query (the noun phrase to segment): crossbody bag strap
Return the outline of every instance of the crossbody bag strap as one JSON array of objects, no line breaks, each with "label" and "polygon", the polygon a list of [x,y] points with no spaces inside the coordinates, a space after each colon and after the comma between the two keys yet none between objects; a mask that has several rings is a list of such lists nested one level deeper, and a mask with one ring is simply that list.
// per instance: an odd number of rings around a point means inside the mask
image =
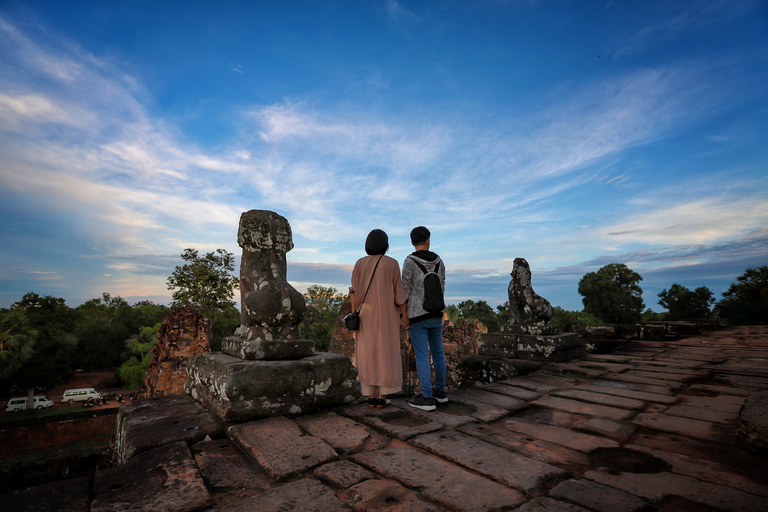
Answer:
[{"label": "crossbody bag strap", "polygon": [[382,254],[377,262],[375,266],[368,286],[362,300],[361,301],[356,311],[359,312],[366,297],[372,283],[372,281],[375,275],[375,273],[379,263],[383,256],[383,254]]}]

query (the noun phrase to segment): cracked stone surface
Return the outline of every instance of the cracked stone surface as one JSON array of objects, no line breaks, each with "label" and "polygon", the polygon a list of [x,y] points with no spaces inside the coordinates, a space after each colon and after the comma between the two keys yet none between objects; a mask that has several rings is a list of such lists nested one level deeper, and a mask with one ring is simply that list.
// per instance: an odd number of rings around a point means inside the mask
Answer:
[{"label": "cracked stone surface", "polygon": [[768,458],[736,446],[740,417],[764,419],[761,401],[768,388],[768,326],[747,326],[705,332],[669,341],[622,340],[616,353],[591,355],[566,363],[546,363],[529,374],[449,392],[450,402],[431,413],[410,408],[405,398],[393,397],[391,406],[379,409],[352,403],[330,407],[320,412],[243,422],[230,422],[178,433],[179,427],[203,425],[209,413],[185,409],[190,397],[164,397],[144,403],[138,400],[121,410],[121,437],[137,448],[123,465],[97,469],[94,475],[52,482],[0,496],[0,510],[96,512],[117,510],[226,512],[265,511],[474,511],[559,512],[638,511],[750,512],[768,510]]}]

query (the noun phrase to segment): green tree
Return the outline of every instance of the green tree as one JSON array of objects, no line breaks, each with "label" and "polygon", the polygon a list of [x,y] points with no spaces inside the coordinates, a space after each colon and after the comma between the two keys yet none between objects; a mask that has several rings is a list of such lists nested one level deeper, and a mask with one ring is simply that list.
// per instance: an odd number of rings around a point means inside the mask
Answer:
[{"label": "green tree", "polygon": [[168,289],[173,291],[172,295],[174,307],[194,306],[209,320],[210,328],[209,338],[213,339],[219,332],[217,326],[225,319],[231,318],[233,310],[237,312],[233,298],[235,288],[238,284],[238,278],[230,274],[234,271],[234,255],[222,249],[200,256],[197,250],[187,248],[180,256],[186,263],[181,266],[177,266],[172,274],[167,280]]},{"label": "green tree", "polygon": [[9,377],[34,355],[35,338],[38,332],[29,327],[27,318],[23,309],[3,309],[0,313],[0,379]]},{"label": "green tree", "polygon": [[676,283],[671,286],[669,290],[664,289],[657,295],[660,299],[658,303],[663,307],[669,311],[669,318],[674,321],[679,320],[691,320],[704,318],[708,316],[710,312],[710,308],[715,300],[711,291],[706,287],[699,287],[692,291],[686,287]]},{"label": "green tree", "polygon": [[510,308],[509,301],[505,301],[505,302],[497,306],[497,318],[499,326],[503,326],[509,323],[512,316],[511,310]]},{"label": "green tree", "polygon": [[303,338],[315,340],[317,351],[325,351],[329,348],[332,335],[342,306],[347,297],[343,294],[339,294],[335,288],[316,285],[310,285],[305,295],[306,309],[303,320],[299,325],[299,333]]},{"label": "green tree", "polygon": [[27,389],[30,399],[34,394],[35,389],[47,389],[64,382],[73,371],[72,362],[77,343],[77,339],[74,333],[77,325],[77,313],[66,305],[64,299],[28,293],[21,300],[11,306],[11,310],[22,311],[27,321],[28,333],[37,332],[30,337],[34,339],[34,354],[25,361],[12,376],[12,380],[17,386]]},{"label": "green tree", "polygon": [[742,275],[737,278],[738,283],[732,283],[728,289],[723,294],[723,298],[717,303],[716,308],[720,316],[729,320],[733,323],[739,325],[763,325],[768,323],[768,264],[763,266],[748,268]]},{"label": "green tree", "polygon": [[125,355],[125,340],[131,335],[132,329],[131,320],[132,310],[126,301],[119,296],[112,297],[109,293],[103,293],[101,298],[90,299],[76,308],[78,315],[78,323],[76,333],[78,340],[78,346],[76,363],[79,368],[90,370],[117,367],[123,362]]},{"label": "green tree", "polygon": [[162,325],[158,322],[155,326],[142,328],[138,335],[132,337],[126,342],[126,346],[131,356],[126,362],[121,365],[118,371],[119,377],[127,389],[135,389],[141,386],[144,381],[146,370],[151,359],[152,351],[153,346],[157,343],[157,333]]},{"label": "green tree", "polygon": [[596,317],[583,311],[569,311],[558,306],[553,308],[553,315],[551,319],[551,322],[558,326],[561,332],[576,332],[588,324],[600,324],[603,322]]},{"label": "green tree", "polygon": [[458,308],[461,313],[461,318],[478,320],[483,325],[487,328],[489,332],[498,332],[500,328],[499,320],[496,314],[488,303],[482,300],[475,302],[472,300],[467,300],[459,303]]},{"label": "green tree", "polygon": [[583,297],[584,311],[609,323],[634,323],[640,321],[644,305],[642,298],[642,290],[638,283],[643,279],[640,275],[630,269],[626,265],[613,263],[603,267],[596,272],[587,273],[579,282],[578,291]]},{"label": "green tree", "polygon": [[660,321],[665,321],[669,320],[669,313],[665,312],[659,313],[655,312],[648,307],[643,313],[641,317],[641,321],[645,322]]},{"label": "green tree", "polygon": [[461,312],[456,305],[450,304],[445,307],[444,312],[447,316],[450,322],[455,324],[461,317]]}]

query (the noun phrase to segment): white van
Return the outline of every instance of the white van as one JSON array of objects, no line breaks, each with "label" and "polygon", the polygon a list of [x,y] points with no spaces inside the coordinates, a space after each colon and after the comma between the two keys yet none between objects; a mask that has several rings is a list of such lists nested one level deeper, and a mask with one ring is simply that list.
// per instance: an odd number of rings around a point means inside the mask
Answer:
[{"label": "white van", "polygon": [[87,400],[92,397],[95,400],[101,397],[101,394],[93,388],[79,388],[77,389],[67,389],[64,393],[62,399],[62,403],[67,403],[71,405],[75,402],[79,402]]},{"label": "white van", "polygon": [[[13,397],[6,403],[5,412],[19,412],[27,409],[26,403],[27,401],[27,397]],[[34,396],[33,402],[35,406],[32,408],[39,410],[51,407],[53,405],[53,401],[46,396],[38,395],[40,396]]]}]

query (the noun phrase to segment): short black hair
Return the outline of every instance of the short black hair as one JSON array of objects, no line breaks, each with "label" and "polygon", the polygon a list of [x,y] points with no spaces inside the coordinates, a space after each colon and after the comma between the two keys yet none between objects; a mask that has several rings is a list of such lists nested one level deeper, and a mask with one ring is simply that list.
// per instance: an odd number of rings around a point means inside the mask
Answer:
[{"label": "short black hair", "polygon": [[421,226],[413,228],[410,234],[411,241],[412,245],[421,245],[430,239],[431,234],[428,228]]},{"label": "short black hair", "polygon": [[365,250],[368,255],[376,255],[385,254],[389,248],[388,237],[384,231],[380,229],[373,229],[367,237],[365,245]]}]

